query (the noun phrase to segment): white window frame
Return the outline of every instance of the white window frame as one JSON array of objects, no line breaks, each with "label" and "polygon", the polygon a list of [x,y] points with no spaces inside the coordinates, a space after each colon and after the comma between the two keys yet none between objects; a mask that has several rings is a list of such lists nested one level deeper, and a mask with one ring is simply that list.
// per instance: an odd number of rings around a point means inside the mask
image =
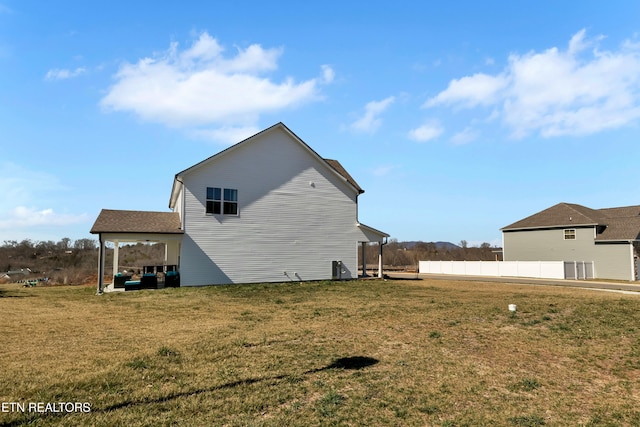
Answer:
[{"label": "white window frame", "polygon": [[565,229],[563,230],[564,240],[576,240],[577,236],[576,231],[576,229]]}]

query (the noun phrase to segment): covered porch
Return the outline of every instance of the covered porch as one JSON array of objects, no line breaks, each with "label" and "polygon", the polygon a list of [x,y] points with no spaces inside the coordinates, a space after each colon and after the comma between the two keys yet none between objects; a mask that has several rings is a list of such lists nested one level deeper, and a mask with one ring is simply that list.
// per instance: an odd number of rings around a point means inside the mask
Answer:
[{"label": "covered porch", "polygon": [[[374,268],[374,277],[382,278],[384,277],[383,268],[383,247],[387,242],[389,235],[381,231],[360,223],[359,222],[358,228],[361,233],[361,236],[358,242],[361,244],[361,264],[359,268],[361,272],[358,277],[372,277],[366,272],[370,266],[367,265],[367,254],[369,250],[377,249],[377,269]],[[377,245],[372,245],[372,243],[377,243]]]},{"label": "covered porch", "polygon": [[[168,283],[172,286],[179,285],[180,248],[183,234],[179,214],[171,212],[159,212],[112,210],[103,209],[98,217],[91,230],[91,234],[97,234],[99,239],[98,273],[97,294],[102,294],[106,288],[104,281],[105,273],[106,246],[107,242],[113,243],[112,286],[108,289],[128,289],[157,288],[159,280],[163,286]],[[163,264],[144,265],[140,280],[131,280],[132,276],[120,273],[119,252],[121,243],[161,243],[165,245]]]}]

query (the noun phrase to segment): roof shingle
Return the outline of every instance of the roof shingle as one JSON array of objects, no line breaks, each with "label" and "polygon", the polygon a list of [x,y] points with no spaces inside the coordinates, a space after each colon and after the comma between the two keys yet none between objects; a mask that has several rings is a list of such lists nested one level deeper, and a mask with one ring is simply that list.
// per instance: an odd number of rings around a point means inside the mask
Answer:
[{"label": "roof shingle", "polygon": [[636,240],[640,239],[640,206],[634,206],[599,209],[592,209],[581,205],[565,203],[560,203],[549,208],[502,228],[503,231],[511,231],[532,229],[589,226],[598,226],[597,241],[607,241]]},{"label": "roof shingle", "polygon": [[339,161],[331,159],[322,159],[330,166],[335,170],[350,183],[354,187],[355,187],[359,194],[365,193],[364,191],[340,163]]},{"label": "roof shingle", "polygon": [[106,233],[148,233],[179,234],[183,233],[181,226],[179,214],[174,212],[133,211],[129,210],[117,210],[103,209],[99,215],[90,231],[91,234]]}]

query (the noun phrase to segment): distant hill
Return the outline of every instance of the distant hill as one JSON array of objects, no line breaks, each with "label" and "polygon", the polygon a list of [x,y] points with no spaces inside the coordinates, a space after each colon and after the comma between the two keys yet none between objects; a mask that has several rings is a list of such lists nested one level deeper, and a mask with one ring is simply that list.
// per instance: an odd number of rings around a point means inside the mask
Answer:
[{"label": "distant hill", "polygon": [[[399,241],[395,239],[391,239],[387,244],[383,246],[383,258],[385,265],[396,267],[401,266],[415,266],[418,261],[460,261],[464,260],[471,261],[495,261],[499,255],[494,252],[496,248],[492,247],[488,244],[484,244],[478,247],[463,247],[450,242],[440,241],[435,242],[413,241]],[[376,251],[367,251],[367,264],[375,263],[378,261]]]},{"label": "distant hill", "polygon": [[404,242],[399,242],[400,245],[408,249],[413,249],[417,243],[431,243],[435,245],[437,249],[451,250],[462,249],[459,245],[454,244],[450,242],[444,242],[440,241],[436,242],[409,241]]}]

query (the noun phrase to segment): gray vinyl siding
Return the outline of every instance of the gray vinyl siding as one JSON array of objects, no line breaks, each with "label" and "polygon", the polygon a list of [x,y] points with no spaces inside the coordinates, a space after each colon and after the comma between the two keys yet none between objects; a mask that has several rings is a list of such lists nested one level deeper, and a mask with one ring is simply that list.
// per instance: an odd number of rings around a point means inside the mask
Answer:
[{"label": "gray vinyl siding", "polygon": [[[183,285],[200,285],[234,283],[277,282],[291,280],[308,280],[331,279],[333,261],[343,261],[343,278],[357,277],[357,242],[362,233],[357,228],[357,192],[301,144],[283,132],[270,132],[253,141],[231,150],[220,157],[186,172],[183,177],[184,229],[181,259],[181,280]],[[238,190],[238,215],[206,215],[205,210],[206,187],[232,188]]]},{"label": "gray vinyl siding", "polygon": [[634,280],[632,265],[631,247],[629,243],[595,243],[595,231],[593,227],[575,227],[576,233],[576,240],[564,240],[564,228],[537,230],[503,231],[504,261],[595,261],[595,277],[622,280]]},{"label": "gray vinyl siding", "polygon": [[621,280],[635,280],[634,273],[632,248],[631,244],[620,242],[618,243],[596,243],[595,247],[598,255],[595,260],[596,277]]}]

